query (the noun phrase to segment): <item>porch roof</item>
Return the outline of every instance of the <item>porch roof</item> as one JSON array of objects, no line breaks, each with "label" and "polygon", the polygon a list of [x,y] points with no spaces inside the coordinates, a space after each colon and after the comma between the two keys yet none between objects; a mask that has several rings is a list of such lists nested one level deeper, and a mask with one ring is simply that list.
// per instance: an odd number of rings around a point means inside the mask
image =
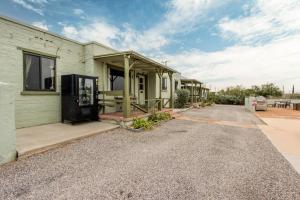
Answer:
[{"label": "porch roof", "polygon": [[178,73],[177,71],[167,66],[155,61],[140,54],[134,51],[124,51],[122,52],[113,53],[109,54],[106,54],[94,56],[94,59],[97,60],[116,66],[123,68],[124,68],[124,56],[129,56],[130,58],[130,63],[129,63],[132,67],[134,69],[140,69],[148,71],[155,71],[159,70],[165,73],[169,73],[170,72],[174,73]]},{"label": "porch roof", "polygon": [[181,78],[181,83],[185,84],[186,82],[187,84],[194,83],[203,84],[203,83],[195,79],[183,78]]}]

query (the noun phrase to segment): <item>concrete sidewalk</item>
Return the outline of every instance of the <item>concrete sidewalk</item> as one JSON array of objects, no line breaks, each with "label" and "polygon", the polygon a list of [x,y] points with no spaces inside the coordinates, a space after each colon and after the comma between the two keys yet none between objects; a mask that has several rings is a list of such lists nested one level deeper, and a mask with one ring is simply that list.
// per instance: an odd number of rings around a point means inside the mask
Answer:
[{"label": "concrete sidewalk", "polygon": [[69,124],[57,123],[31,127],[27,128],[17,129],[16,133],[17,137],[16,143],[17,149],[19,156],[25,156],[30,155],[34,153],[44,151],[54,147],[58,145],[61,145],[68,142],[95,134],[111,130],[119,127],[118,125],[102,122],[90,122],[86,123],[82,123],[73,125]]},{"label": "concrete sidewalk", "polygon": [[[299,111],[294,111],[293,115],[289,114],[293,111],[289,110],[285,110],[287,111],[281,110],[280,113],[277,109],[275,112],[273,110],[265,112],[256,112],[257,116],[261,118],[267,125],[258,125],[262,131],[270,140],[273,144],[284,156],[293,166],[300,174],[300,121],[298,115]],[[276,115],[273,114],[276,113]]]}]

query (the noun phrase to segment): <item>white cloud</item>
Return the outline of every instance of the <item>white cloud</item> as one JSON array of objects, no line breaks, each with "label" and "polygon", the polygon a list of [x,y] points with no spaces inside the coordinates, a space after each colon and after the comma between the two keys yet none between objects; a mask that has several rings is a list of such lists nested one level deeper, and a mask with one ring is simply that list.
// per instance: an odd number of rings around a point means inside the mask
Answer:
[{"label": "white cloud", "polygon": [[48,0],[26,0],[29,2],[37,4],[43,4],[48,3]]},{"label": "white cloud", "polygon": [[278,0],[258,0],[254,6],[250,7],[249,5],[245,6],[245,12],[248,13],[249,11],[249,15],[235,19],[231,19],[225,18],[221,20],[219,24],[220,30],[224,38],[228,39],[233,38],[238,40],[246,44],[257,44],[271,40],[283,38],[289,35],[300,34],[300,0],[290,0],[286,1]]},{"label": "white cloud", "polygon": [[49,26],[44,22],[40,21],[41,22],[33,22],[32,25],[40,28],[45,30],[49,30]]},{"label": "white cloud", "polygon": [[183,72],[183,75],[201,80],[218,89],[235,85],[251,86],[255,84],[262,84],[268,82],[276,83],[280,86],[285,85],[286,89],[295,84],[296,90],[300,91],[300,58],[299,54],[300,50],[300,35],[298,35],[259,46],[247,46],[237,45],[221,51],[207,53],[196,50],[184,52],[176,55],[169,55],[165,54],[161,56],[168,60],[170,65],[176,66],[179,71]]},{"label": "white cloud", "polygon": [[87,17],[84,11],[84,10],[77,8],[75,9],[73,9],[73,14],[80,17],[82,19],[86,19]]},{"label": "white cloud", "polygon": [[48,2],[47,0],[12,0],[12,2],[13,2],[20,5],[29,10],[36,12],[38,14],[43,16],[44,14],[42,9],[41,8],[45,3],[49,3]]},{"label": "white cloud", "polygon": [[[186,76],[196,78],[218,89],[234,85],[239,85],[250,86],[254,84],[262,84],[268,82],[274,82],[280,86],[285,85],[286,89],[291,87],[294,83],[297,91],[300,91],[297,86],[300,88],[300,1],[296,0],[285,1],[275,0],[260,0],[256,1],[252,4],[246,4],[242,7],[246,14],[234,19],[224,18],[219,22],[218,26],[220,30],[219,36],[228,39],[237,41],[236,44],[223,50],[212,52],[205,52],[198,50],[191,50],[172,55],[163,53],[160,51],[162,47],[172,42],[172,35],[186,31],[192,31],[200,23],[207,18],[207,13],[223,4],[219,1],[199,0],[193,0],[193,3],[184,1],[174,0],[168,4],[168,11],[161,22],[150,28],[144,31],[139,31],[126,24],[121,27],[117,27],[101,21],[94,21],[78,27],[62,24],[63,28],[63,33],[67,36],[82,41],[87,41],[94,40],[119,49],[132,49],[140,51],[155,58],[160,61],[167,60],[170,66],[174,66]],[[161,55],[157,55],[159,51]]]},{"label": "white cloud", "polygon": [[81,9],[77,8],[73,10],[73,12],[75,15],[79,15],[79,16],[84,14],[85,12]]},{"label": "white cloud", "polygon": [[[201,23],[200,18],[205,16],[210,9],[219,7],[230,0],[221,1],[213,0],[187,0],[183,1],[177,0],[172,0],[167,5],[168,11],[163,17],[161,21],[154,26],[144,31],[139,31],[126,24],[121,25],[119,28],[113,25],[99,21],[93,21],[85,25],[78,27],[72,26],[72,29],[77,29],[71,33],[67,32],[68,26],[63,27],[63,33],[67,36],[72,38],[86,41],[93,40],[107,44],[119,49],[131,49],[145,52],[149,52],[154,50],[158,50],[162,47],[168,45],[171,41],[170,37],[175,34],[191,31],[194,29],[197,24]],[[75,12],[80,15],[83,11],[79,9]],[[91,34],[81,35],[88,33],[86,30],[93,32]]]},{"label": "white cloud", "polygon": [[144,51],[159,50],[160,48],[169,44],[172,42],[170,38],[173,35],[179,33],[186,33],[193,30],[196,26],[202,22],[201,18],[206,16],[210,10],[215,9],[229,2],[229,0],[220,1],[216,0],[172,0],[167,4],[168,12],[164,15],[163,20],[154,26],[142,32],[136,31],[130,27],[126,25],[126,31],[122,35],[124,39],[122,43],[122,48],[127,48]]},{"label": "white cloud", "polygon": [[119,33],[119,29],[104,22],[94,22],[90,24],[85,26],[81,26],[77,28],[71,25],[64,25],[62,31],[64,35],[70,38],[83,42],[93,41],[97,41],[109,46],[113,46],[115,45],[111,42],[115,39],[117,39]]}]

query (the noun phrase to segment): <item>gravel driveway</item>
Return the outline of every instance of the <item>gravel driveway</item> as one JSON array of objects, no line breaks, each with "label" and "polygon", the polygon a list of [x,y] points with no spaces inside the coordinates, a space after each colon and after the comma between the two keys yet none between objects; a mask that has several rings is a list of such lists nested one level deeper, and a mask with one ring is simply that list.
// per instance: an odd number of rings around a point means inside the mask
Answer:
[{"label": "gravel driveway", "polygon": [[300,176],[274,147],[255,125],[261,123],[257,118],[242,107],[234,106],[214,106],[209,108],[188,110],[177,119],[169,121],[152,131],[139,133],[135,133],[122,129],[118,129],[81,140],[57,149],[52,150],[42,154],[30,157],[8,165],[0,167],[0,199],[157,199],[256,199],[300,199]]}]

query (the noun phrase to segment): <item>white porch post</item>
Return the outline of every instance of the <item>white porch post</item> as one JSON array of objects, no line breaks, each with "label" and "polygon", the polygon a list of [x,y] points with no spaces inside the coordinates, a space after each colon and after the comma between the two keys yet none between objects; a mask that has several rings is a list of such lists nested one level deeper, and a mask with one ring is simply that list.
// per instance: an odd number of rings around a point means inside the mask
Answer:
[{"label": "white porch post", "polygon": [[124,118],[128,118],[130,115],[130,103],[129,80],[129,68],[130,68],[129,64],[130,56],[126,55],[124,57],[124,87],[123,104],[123,116]]},{"label": "white porch post", "polygon": [[191,85],[192,83],[191,90],[192,95],[191,98],[191,102],[193,105],[194,101],[194,84],[192,81]]},{"label": "white porch post", "polygon": [[169,107],[172,108],[174,107],[174,103],[173,92],[173,74],[174,73],[170,72],[167,74],[169,75],[170,83],[170,94]]},{"label": "white porch post", "polygon": [[160,100],[158,110],[162,110],[163,105],[162,98],[162,77],[163,73],[160,71],[158,72],[159,80],[159,98]]}]

